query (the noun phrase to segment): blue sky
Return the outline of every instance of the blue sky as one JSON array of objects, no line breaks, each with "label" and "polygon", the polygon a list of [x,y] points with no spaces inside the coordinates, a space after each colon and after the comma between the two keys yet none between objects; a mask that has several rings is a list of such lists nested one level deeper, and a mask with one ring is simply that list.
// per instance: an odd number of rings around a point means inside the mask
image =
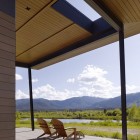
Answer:
[{"label": "blue sky", "polygon": [[[91,96],[107,98],[115,97],[120,95],[120,84],[119,49],[119,44],[120,43],[116,42],[97,49],[58,63],[40,70],[32,70],[33,84],[33,98],[44,98],[52,100],[55,99],[62,100],[68,98],[82,96]],[[126,81],[127,93],[134,93],[140,91],[140,80],[139,76],[140,70],[139,62],[140,58],[140,34],[129,38],[125,39],[125,44],[126,66]],[[27,69],[21,68],[16,68],[16,99],[27,98],[29,97],[28,78],[28,73]],[[97,19],[101,16],[98,14],[83,1],[66,0],[93,21]]]},{"label": "blue sky", "polygon": [[[68,98],[80,96],[92,96],[108,98],[115,97],[120,95],[120,86],[119,53],[119,46],[118,42],[116,42],[97,49],[69,59],[39,70],[32,70],[33,84],[33,94],[34,98],[44,98],[52,100],[55,99],[62,100]],[[140,91],[140,80],[139,76],[140,70],[139,62],[140,58],[140,48],[139,46],[140,34],[139,34],[132,37],[125,39],[125,45],[126,67],[126,75],[127,93],[134,93]],[[29,98],[28,79],[28,73],[27,69],[21,68],[16,68],[16,98],[18,99],[25,98]]]}]

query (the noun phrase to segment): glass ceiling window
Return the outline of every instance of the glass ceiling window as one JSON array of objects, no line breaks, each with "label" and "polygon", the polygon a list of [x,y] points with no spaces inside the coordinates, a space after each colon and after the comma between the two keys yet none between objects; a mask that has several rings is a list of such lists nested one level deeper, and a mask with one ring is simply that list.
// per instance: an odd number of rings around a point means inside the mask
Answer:
[{"label": "glass ceiling window", "polygon": [[102,17],[92,8],[83,0],[65,0],[78,10],[91,20],[94,21],[99,18]]}]

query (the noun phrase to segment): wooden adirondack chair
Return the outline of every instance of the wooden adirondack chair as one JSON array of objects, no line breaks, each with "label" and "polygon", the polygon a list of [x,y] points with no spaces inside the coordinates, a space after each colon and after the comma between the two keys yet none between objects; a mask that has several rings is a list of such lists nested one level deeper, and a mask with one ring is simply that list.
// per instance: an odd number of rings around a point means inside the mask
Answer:
[{"label": "wooden adirondack chair", "polygon": [[52,127],[48,126],[47,122],[41,118],[38,118],[37,121],[40,127],[43,129],[44,133],[37,137],[38,138],[44,136],[46,134],[50,135],[49,136],[49,137],[54,135],[58,133],[55,131],[52,132]]},{"label": "wooden adirondack chair", "polygon": [[[55,119],[51,119],[53,120],[51,122],[58,135],[58,137],[63,137],[64,140],[66,140],[70,137],[74,136],[74,140],[76,140],[76,137],[79,136],[80,137],[82,133],[83,138],[84,136],[84,134],[80,131],[76,131],[76,128],[68,127],[69,128],[64,128],[64,127],[63,123],[59,120]],[[68,135],[67,131],[68,129],[70,133]]]}]

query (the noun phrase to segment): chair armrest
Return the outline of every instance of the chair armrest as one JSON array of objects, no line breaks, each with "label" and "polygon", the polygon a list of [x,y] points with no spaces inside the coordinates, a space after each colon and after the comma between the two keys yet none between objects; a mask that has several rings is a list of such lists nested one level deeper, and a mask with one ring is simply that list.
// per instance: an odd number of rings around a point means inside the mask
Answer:
[{"label": "chair armrest", "polygon": [[76,131],[76,128],[71,127],[67,127],[66,129],[65,127],[65,130],[72,129],[75,131]]}]

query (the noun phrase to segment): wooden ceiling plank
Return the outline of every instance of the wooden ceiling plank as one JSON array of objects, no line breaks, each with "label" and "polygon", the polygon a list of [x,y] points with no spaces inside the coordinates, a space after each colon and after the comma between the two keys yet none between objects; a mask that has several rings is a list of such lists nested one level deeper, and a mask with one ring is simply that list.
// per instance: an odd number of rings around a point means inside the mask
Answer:
[{"label": "wooden ceiling plank", "polygon": [[71,24],[59,31],[55,33],[47,38],[46,38],[40,42],[39,42],[33,46],[32,46],[28,49],[17,55],[17,57],[31,50],[40,44],[51,38],[57,34],[61,32],[66,29],[72,25],[73,25],[73,23]]},{"label": "wooden ceiling plank", "polygon": [[134,0],[131,1],[133,2],[135,6],[135,10],[139,18],[140,18],[140,2],[137,0],[132,1]]},{"label": "wooden ceiling plank", "polygon": [[[31,0],[30,1],[24,0],[17,0],[16,3],[16,14],[17,12],[16,17],[16,22],[19,21],[21,21],[16,24],[16,30],[17,30],[31,18],[45,6],[48,6],[46,5],[51,6],[49,5],[52,1],[52,5],[54,1],[55,2],[57,1],[55,0],[41,0],[37,1]],[[27,8],[28,6],[29,10],[25,8]]]},{"label": "wooden ceiling plank", "polygon": [[121,10],[119,11],[124,15],[125,19],[128,19],[127,23],[128,22],[132,22],[132,20],[129,16],[127,12],[126,14],[126,10],[125,12],[123,8],[116,0],[114,3],[114,6],[115,4],[117,8]]},{"label": "wooden ceiling plank", "polygon": [[[127,22],[129,22],[129,17],[124,15],[120,9],[119,10],[118,5],[117,7],[113,0],[111,1],[113,2],[111,2],[107,0],[102,0],[102,2],[108,6],[108,8],[109,6],[111,10],[114,14],[115,15],[124,23]],[[117,11],[117,12],[116,13],[116,11]],[[120,17],[120,15],[121,15],[121,16]]]},{"label": "wooden ceiling plank", "polygon": [[128,8],[130,12],[131,10],[131,14],[135,19],[135,21],[137,21],[137,17],[138,18],[136,13],[134,9],[134,4],[133,6],[132,0],[127,0],[127,2],[123,1],[122,1],[127,8],[127,10]]},{"label": "wooden ceiling plank", "polygon": [[59,50],[64,48],[64,47],[72,44],[85,38],[86,37],[88,37],[92,34],[90,33],[85,30],[84,30],[77,25],[75,24],[74,24],[70,26],[66,29],[56,34],[50,38],[43,42],[39,44],[35,47],[23,53],[22,55],[18,56],[17,57],[18,60],[20,60],[24,59],[24,62],[26,58],[26,62],[32,62],[40,58],[41,57],[52,54],[53,53]]},{"label": "wooden ceiling plank", "polygon": [[[34,14],[27,19],[26,19],[26,21],[24,21],[24,23],[19,28],[18,27],[16,31],[20,30],[24,25],[26,25],[31,19],[33,19],[35,16],[38,15],[41,11],[43,11],[46,7],[49,7],[56,2],[57,0],[50,1],[49,3],[47,3],[45,6],[42,7],[41,9],[39,9],[39,11],[34,12]],[[25,14],[25,12],[23,11],[23,8],[21,12],[24,12],[23,14]],[[28,14],[27,14],[28,15]],[[27,17],[28,17],[28,16]]]},{"label": "wooden ceiling plank", "polygon": [[[119,18],[120,16],[121,20],[123,23],[130,22],[130,18],[127,16],[125,12],[122,12],[121,8],[120,10],[120,5],[119,7],[113,0],[112,5],[114,5],[115,9],[116,9],[115,12],[118,16]],[[113,8],[112,11],[114,10]],[[119,11],[119,12],[118,13],[118,11]]]},{"label": "wooden ceiling plank", "polygon": [[[53,9],[48,7],[46,7],[46,10],[42,13],[41,13],[29,22],[20,30],[16,33],[17,37],[17,46],[21,44],[24,45],[24,51],[22,49],[21,51],[19,50],[17,55],[24,52],[25,51],[29,49],[29,48],[34,46],[40,42],[41,42],[54,34],[62,30],[73,23],[73,22],[68,19],[64,17],[58,13]],[[26,41],[27,40],[29,41]]]},{"label": "wooden ceiling plank", "polygon": [[122,9],[122,12],[126,12],[125,13],[129,18],[130,19],[129,22],[134,22],[135,20],[135,19],[131,13],[127,8],[125,4],[124,5],[123,1],[122,1],[119,0],[115,1],[117,5],[118,2],[118,7],[119,5]]},{"label": "wooden ceiling plank", "polygon": [[[84,53],[91,50],[95,49],[102,46],[103,45],[99,46],[97,46],[96,47],[98,40],[100,44],[101,42],[99,41],[106,39],[104,38],[108,38],[111,34],[111,37],[109,41],[112,41],[113,35],[117,33],[116,32],[113,28],[111,30],[102,34],[98,35],[92,35],[92,36],[81,41],[76,43],[76,44],[71,45],[67,48],[65,48],[61,50],[57,51],[59,52],[54,52],[54,54],[46,56],[32,63],[31,66],[37,69],[36,65],[41,65],[47,62],[51,61],[51,63],[49,65],[59,62],[69,58],[72,57],[73,57],[79,54]],[[57,58],[59,57],[62,59],[59,59],[53,63],[52,61],[53,61]],[[83,52],[81,51],[84,47],[84,51]],[[44,65],[43,67],[48,66],[48,65]],[[89,45],[93,43],[93,45]],[[79,50],[78,52],[77,54],[77,50]],[[91,47],[90,49],[89,46]],[[40,68],[42,68],[41,66]]]},{"label": "wooden ceiling plank", "polygon": [[[127,37],[132,36],[138,34],[140,34],[140,28],[139,28],[140,26],[140,22],[132,22],[134,23],[129,23],[125,25],[125,36]],[[128,31],[128,29],[129,29],[129,30]]]},{"label": "wooden ceiling plank", "polygon": [[128,0],[129,5],[133,8],[134,14],[136,14],[136,18],[140,17],[139,16],[139,12],[136,5],[134,1],[130,0]]}]

